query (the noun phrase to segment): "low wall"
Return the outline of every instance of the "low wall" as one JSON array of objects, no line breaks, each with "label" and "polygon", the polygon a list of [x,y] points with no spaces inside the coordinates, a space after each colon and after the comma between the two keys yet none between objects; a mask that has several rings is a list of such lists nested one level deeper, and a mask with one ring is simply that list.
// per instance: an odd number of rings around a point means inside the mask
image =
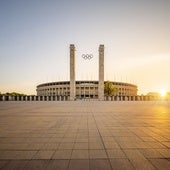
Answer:
[{"label": "low wall", "polygon": [[160,100],[158,98],[154,98],[150,96],[146,96],[142,95],[142,96],[137,95],[139,96],[119,96],[105,97],[105,100],[114,101],[151,101]]},{"label": "low wall", "polygon": [[[69,101],[69,96],[13,96],[1,95],[0,97],[0,101]],[[163,100],[161,99],[155,98],[148,96],[143,96],[145,95],[139,96],[139,95],[137,96],[119,96],[105,97],[105,100],[110,101],[148,101]],[[94,100],[92,99],[86,99],[89,100]],[[84,100],[83,98],[82,100]]]},{"label": "low wall", "polygon": [[69,100],[69,96],[9,96],[1,95],[0,97],[0,101],[65,101]]}]

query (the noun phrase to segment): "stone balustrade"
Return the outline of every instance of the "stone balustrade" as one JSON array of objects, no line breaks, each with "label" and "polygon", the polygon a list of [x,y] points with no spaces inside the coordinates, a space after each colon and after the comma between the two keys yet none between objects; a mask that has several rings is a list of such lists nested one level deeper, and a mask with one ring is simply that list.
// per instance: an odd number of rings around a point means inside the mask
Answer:
[{"label": "stone balustrade", "polygon": [[[0,95],[0,101],[68,101],[70,100],[70,96],[33,96],[35,95],[28,96],[30,95],[26,96],[14,96]],[[160,98],[155,98],[150,96],[144,95],[140,95],[136,96],[117,96],[107,97],[105,96],[104,100],[107,101],[148,101],[163,100]],[[86,100],[84,99],[76,99],[79,100],[83,100],[81,101]],[[94,99],[85,99],[87,100],[94,100]],[[166,100],[170,100],[169,98],[166,98]],[[98,99],[95,99],[95,101],[96,100]]]}]

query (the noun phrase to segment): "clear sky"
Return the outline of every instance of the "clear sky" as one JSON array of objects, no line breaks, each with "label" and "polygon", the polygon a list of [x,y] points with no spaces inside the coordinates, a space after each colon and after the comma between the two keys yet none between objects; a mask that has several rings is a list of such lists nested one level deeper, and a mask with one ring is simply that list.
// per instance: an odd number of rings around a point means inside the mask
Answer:
[{"label": "clear sky", "polygon": [[[139,94],[164,89],[170,91],[170,0],[0,0],[0,93],[13,92],[13,91],[28,94],[36,94],[36,86],[41,83],[56,81],[69,80],[69,44],[75,44],[76,48],[76,79],[79,80],[98,80],[98,50],[99,44],[105,44],[105,80],[121,81],[131,83],[138,84]],[[85,61],[80,55],[93,53],[93,59],[89,61]]]}]

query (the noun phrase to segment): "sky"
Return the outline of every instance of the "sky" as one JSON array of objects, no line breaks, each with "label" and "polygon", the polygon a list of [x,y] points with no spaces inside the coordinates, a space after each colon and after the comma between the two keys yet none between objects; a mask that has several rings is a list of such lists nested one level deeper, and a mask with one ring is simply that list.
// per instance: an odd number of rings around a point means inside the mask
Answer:
[{"label": "sky", "polygon": [[[69,80],[69,48],[70,44],[74,44],[76,48],[76,80],[98,80],[98,49],[100,44],[104,44],[105,48],[105,80],[131,83],[138,85],[138,94],[146,94],[149,92],[155,92],[164,89],[170,92],[170,0],[82,0],[0,0],[0,93],[13,92],[17,92],[27,94],[36,94],[36,86],[42,83]],[[93,54],[92,60],[84,60],[81,54]]]}]

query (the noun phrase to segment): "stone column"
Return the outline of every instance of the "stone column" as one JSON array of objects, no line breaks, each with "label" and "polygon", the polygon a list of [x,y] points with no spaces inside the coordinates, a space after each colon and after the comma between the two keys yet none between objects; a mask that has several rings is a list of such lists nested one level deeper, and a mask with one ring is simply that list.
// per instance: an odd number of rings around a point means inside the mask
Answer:
[{"label": "stone column", "polygon": [[100,45],[99,48],[99,76],[98,91],[98,99],[100,100],[104,100],[104,45]]},{"label": "stone column", "polygon": [[2,98],[2,101],[5,101],[5,96],[3,94]]},{"label": "stone column", "polygon": [[70,44],[70,100],[73,100],[71,101],[75,100],[75,46],[72,44]]}]

